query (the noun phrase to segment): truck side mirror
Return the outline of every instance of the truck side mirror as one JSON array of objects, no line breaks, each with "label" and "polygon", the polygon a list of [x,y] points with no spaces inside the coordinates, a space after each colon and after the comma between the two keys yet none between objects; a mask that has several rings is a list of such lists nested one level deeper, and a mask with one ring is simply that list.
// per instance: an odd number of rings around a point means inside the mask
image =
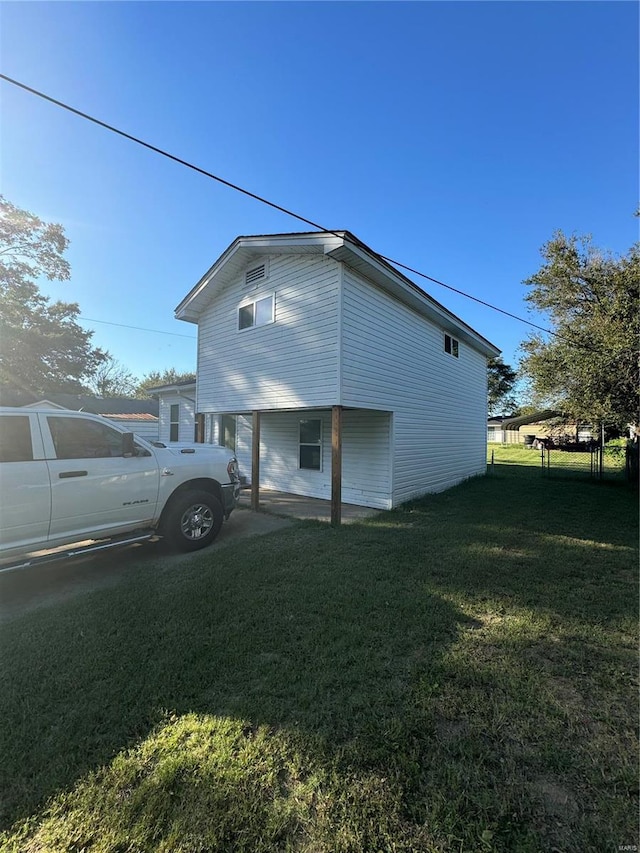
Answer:
[{"label": "truck side mirror", "polygon": [[125,457],[132,457],[136,455],[134,440],[134,434],[129,432],[123,434],[122,443],[122,455]]}]

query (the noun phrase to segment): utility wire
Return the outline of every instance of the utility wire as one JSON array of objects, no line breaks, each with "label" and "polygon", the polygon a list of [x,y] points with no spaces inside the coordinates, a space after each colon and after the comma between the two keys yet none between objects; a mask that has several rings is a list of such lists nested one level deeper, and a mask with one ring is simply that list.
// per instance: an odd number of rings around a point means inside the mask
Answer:
[{"label": "utility wire", "polygon": [[99,320],[91,318],[81,317],[77,319],[87,322],[99,323],[124,328],[159,334],[175,336],[186,338],[193,341],[197,340],[197,338],[193,336],[179,333],[175,333],[167,331],[151,329],[123,324],[109,321]]},{"label": "utility wire", "polygon": [[[0,72],[0,79],[5,81],[82,118],[167,158],[223,185],[319,230],[348,240],[344,235],[330,229],[231,182],[173,154],[69,105]],[[556,332],[541,326],[443,282],[409,266],[378,253],[373,253],[383,260],[495,311],[553,336],[563,337]]]}]

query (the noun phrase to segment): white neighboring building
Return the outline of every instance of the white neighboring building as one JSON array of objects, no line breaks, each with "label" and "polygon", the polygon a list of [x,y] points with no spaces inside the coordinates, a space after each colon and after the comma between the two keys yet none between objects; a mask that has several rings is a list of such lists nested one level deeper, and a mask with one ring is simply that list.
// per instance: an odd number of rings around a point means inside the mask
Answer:
[{"label": "white neighboring building", "polygon": [[505,435],[502,423],[505,419],[505,418],[501,416],[499,417],[489,418],[487,424],[487,441],[490,443],[504,443],[505,439]]},{"label": "white neighboring building", "polygon": [[195,441],[196,405],[196,381],[183,381],[165,385],[148,388],[147,392],[158,397],[159,409],[159,440],[166,444],[177,442],[188,443]]},{"label": "white neighboring building", "polygon": [[[187,443],[198,440],[196,425],[196,381],[184,381],[150,388],[148,392],[157,396],[159,405],[159,440],[165,444],[176,442]],[[203,442],[223,445],[235,451],[238,458],[241,474],[245,482],[250,479],[251,465],[251,420],[239,415],[226,415],[212,416],[203,417]]]},{"label": "white neighboring building", "polygon": [[[336,498],[336,490],[343,502],[387,509],[428,492],[439,491],[486,471],[487,417],[487,361],[501,351],[445,308],[347,231],[283,234],[237,238],[176,308],[176,317],[198,325],[197,411],[204,416],[204,440],[223,443],[233,440],[242,472],[250,481],[257,466],[252,454],[252,423],[260,427],[259,486],[319,498]],[[161,405],[161,437],[164,433],[163,401]]]}]

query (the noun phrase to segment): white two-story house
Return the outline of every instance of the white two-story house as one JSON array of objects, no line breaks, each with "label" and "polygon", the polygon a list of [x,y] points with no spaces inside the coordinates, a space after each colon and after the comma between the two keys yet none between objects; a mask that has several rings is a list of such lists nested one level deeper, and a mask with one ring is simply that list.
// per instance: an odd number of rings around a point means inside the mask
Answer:
[{"label": "white two-story house", "polygon": [[242,473],[253,486],[256,506],[259,487],[332,500],[338,514],[339,501],[387,509],[425,493],[440,491],[486,470],[487,359],[499,355],[499,350],[347,231],[237,237],[177,307],[175,317],[198,325],[197,410],[203,440],[230,445],[236,450]]}]

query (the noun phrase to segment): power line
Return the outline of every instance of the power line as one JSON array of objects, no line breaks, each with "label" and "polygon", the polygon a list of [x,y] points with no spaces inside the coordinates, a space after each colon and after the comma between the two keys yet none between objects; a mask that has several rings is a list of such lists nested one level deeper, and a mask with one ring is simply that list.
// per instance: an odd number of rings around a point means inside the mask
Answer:
[{"label": "power line", "polygon": [[[250,191],[173,154],[69,105],[0,72],[1,79],[61,108],[190,169],[223,185],[319,230],[349,240],[344,236],[282,206]],[[381,259],[486,307],[527,325],[554,336],[561,337],[558,333],[541,326],[443,282],[409,266],[381,254],[375,253]]]},{"label": "power line", "polygon": [[87,322],[106,324],[118,327],[147,332],[175,336],[185,338],[194,341],[198,339],[193,336],[179,333],[175,333],[167,331],[150,329],[146,328],[128,325],[109,321],[99,320],[92,318],[80,317],[77,319]]}]

